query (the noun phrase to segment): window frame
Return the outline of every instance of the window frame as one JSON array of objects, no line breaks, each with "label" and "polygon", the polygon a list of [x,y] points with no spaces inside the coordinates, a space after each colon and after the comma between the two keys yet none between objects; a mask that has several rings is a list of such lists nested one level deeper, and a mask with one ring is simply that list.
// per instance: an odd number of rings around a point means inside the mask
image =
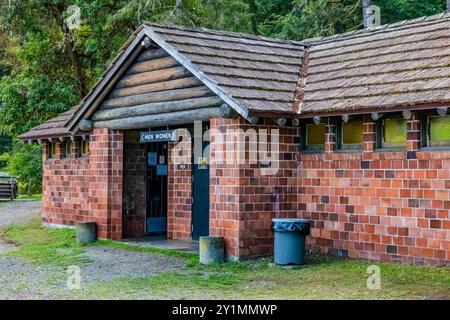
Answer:
[{"label": "window frame", "polygon": [[[446,150],[450,149],[450,141],[448,145],[432,146],[431,147],[430,140],[431,128],[430,117],[437,117],[439,118],[440,116],[434,112],[425,112],[421,114],[420,121],[420,129],[421,139],[420,137],[421,145],[421,149],[428,150]],[[446,117],[450,117],[450,114],[447,114]]]},{"label": "window frame", "polygon": [[[65,159],[70,159],[72,155],[72,141],[70,140],[64,140],[62,144],[62,158]],[[68,153],[67,151],[67,146],[70,146],[69,151]]]},{"label": "window frame", "polygon": [[56,159],[57,157],[57,142],[55,141],[51,141],[50,143],[49,141],[48,148],[47,159]]},{"label": "window frame", "polygon": [[[396,113],[392,114],[387,114],[382,117],[378,120],[376,122],[376,147],[377,151],[403,151],[407,149],[408,135],[408,129],[407,120],[403,117],[401,113]],[[387,119],[397,119],[395,118],[404,120],[405,121],[406,127],[405,145],[403,146],[384,146],[384,140],[383,142],[384,136],[384,121]]]},{"label": "window frame", "polygon": [[339,118],[336,124],[336,136],[335,151],[342,152],[358,152],[362,151],[363,147],[364,139],[364,121],[362,116],[358,116],[349,120],[347,123],[356,122],[360,122],[362,125],[362,141],[360,144],[348,145],[350,144],[345,145],[343,142],[344,135],[343,132],[344,126],[346,123],[341,119],[343,118]]},{"label": "window frame", "polygon": [[[77,157],[82,159],[87,158],[88,158],[90,149],[89,148],[89,139],[83,139],[81,138],[77,140]],[[87,151],[85,154],[83,151],[83,145],[86,144],[87,144]]]},{"label": "window frame", "polygon": [[[307,126],[310,125],[317,125],[311,120],[307,120],[309,121],[304,121],[301,126],[301,151],[304,153],[324,153],[325,149],[326,139],[326,126],[325,129],[324,138],[324,142],[323,147],[319,148],[312,148],[307,145],[307,131],[308,133]],[[318,125],[322,125],[325,126],[325,122],[322,122]]]}]

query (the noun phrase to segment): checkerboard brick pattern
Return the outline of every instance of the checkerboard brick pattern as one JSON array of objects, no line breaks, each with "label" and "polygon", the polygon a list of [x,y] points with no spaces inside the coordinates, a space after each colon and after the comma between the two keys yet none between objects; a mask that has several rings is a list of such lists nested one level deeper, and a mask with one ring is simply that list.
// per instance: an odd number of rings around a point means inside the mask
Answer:
[{"label": "checkerboard brick pattern", "polygon": [[[407,149],[397,151],[376,150],[376,125],[369,116],[364,116],[363,150],[350,152],[335,152],[336,129],[333,121],[326,118],[326,143],[324,152],[313,154],[299,152],[299,128],[275,126],[270,119],[262,119],[258,125],[250,125],[242,119],[211,119],[210,206],[210,235],[225,237],[227,255],[232,259],[271,254],[273,250],[273,234],[270,229],[272,217],[309,218],[312,224],[311,233],[307,241],[309,250],[337,256],[419,264],[450,265],[450,151],[420,150],[420,120],[415,112],[407,123]],[[133,187],[124,180],[139,180],[139,170],[145,165],[144,152],[138,145],[130,146],[124,142],[124,133],[96,128],[90,137],[90,153],[88,158],[77,158],[77,145],[72,143],[72,153],[70,159],[62,159],[62,144],[58,142],[56,157],[47,160],[48,142],[43,147],[43,222],[51,224],[74,226],[77,221],[97,221],[100,238],[120,239],[141,228],[142,220],[125,221],[125,217],[142,211],[142,200],[136,194],[142,183],[138,183]],[[192,173],[190,143],[185,146],[185,154],[172,154],[176,144],[172,142],[169,146],[168,197],[168,237],[178,239],[191,239]],[[268,142],[274,142],[277,147],[266,152],[276,154],[277,160],[251,162],[256,153],[236,149],[231,140],[236,132],[243,132],[248,146],[255,142],[247,135],[252,130],[257,133],[266,129]],[[270,132],[279,132],[277,143],[271,140]],[[274,174],[265,175],[270,166],[279,168]]]},{"label": "checkerboard brick pattern", "polygon": [[[275,217],[295,217],[297,210],[297,190],[296,161],[295,156],[299,150],[296,141],[298,134],[298,128],[278,127],[270,121],[266,121],[256,126],[249,125],[242,118],[234,119],[220,119],[211,119],[211,143],[210,150],[211,154],[210,177],[210,235],[225,237],[227,255],[234,260],[248,256],[260,256],[270,254],[273,249],[273,235],[271,229],[271,220]],[[270,164],[272,168],[278,168],[276,174],[266,175],[269,167],[257,159],[256,163],[251,163],[250,159],[255,155],[246,148],[243,157],[240,151],[240,147],[230,142],[235,132],[251,134],[248,130],[254,130],[257,134],[259,143],[266,135],[269,146],[266,150],[275,154],[277,160],[272,160]],[[278,141],[271,141],[272,135],[278,132]]]},{"label": "checkerboard brick pattern", "polygon": [[76,143],[72,143],[72,159],[62,159],[62,143],[57,142],[57,151],[56,158],[47,159],[48,142],[44,144],[43,153],[43,222],[48,224],[74,226],[80,221],[93,221],[97,223],[99,238],[122,239],[122,220],[123,134],[105,129],[94,129],[90,139],[90,150],[88,158],[76,158]]},{"label": "checkerboard brick pattern", "polygon": [[[309,249],[337,256],[419,264],[449,265],[450,255],[450,224],[449,220],[450,198],[450,152],[440,151],[419,151],[420,134],[418,116],[414,115],[407,123],[408,131],[407,150],[396,152],[375,151],[375,124],[367,115],[364,125],[364,140],[362,152],[346,153],[299,154],[298,188],[299,217],[312,219],[312,233],[308,240]],[[328,145],[333,144],[335,136],[331,135],[327,141]],[[326,150],[332,150],[332,146],[326,146]]]}]

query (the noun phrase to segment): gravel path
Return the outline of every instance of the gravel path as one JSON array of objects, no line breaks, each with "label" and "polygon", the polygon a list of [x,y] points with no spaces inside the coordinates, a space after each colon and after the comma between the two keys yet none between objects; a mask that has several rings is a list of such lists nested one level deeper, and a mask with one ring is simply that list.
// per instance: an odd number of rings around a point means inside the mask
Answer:
[{"label": "gravel path", "polygon": [[[17,249],[17,245],[4,238],[0,231],[0,299],[58,299],[89,298],[98,299],[102,297],[92,296],[83,290],[70,291],[67,287],[68,274],[65,268],[54,265],[39,265],[28,263],[20,257],[8,255],[8,253]],[[90,262],[77,266],[80,268],[81,284],[82,288],[123,278],[147,278],[162,272],[177,271],[182,272],[186,263],[184,259],[135,251],[94,246],[85,248],[82,256]],[[40,213],[40,202],[15,201],[10,203],[0,205],[0,229],[13,224],[21,224]],[[62,248],[58,250],[72,250]]]},{"label": "gravel path", "polygon": [[109,282],[126,277],[131,279],[149,277],[153,276],[161,272],[174,271],[181,271],[185,264],[185,260],[176,258],[140,252],[100,247],[86,247],[86,252],[82,255],[92,261],[79,266],[81,279],[81,290],[69,290],[67,286],[68,275],[66,269],[52,265],[37,265],[24,262],[20,257],[0,255],[0,299],[4,300],[19,299],[82,299],[86,298],[95,299],[101,299],[101,296],[93,296],[82,289],[87,286],[94,285],[98,283]]},{"label": "gravel path", "polygon": [[22,223],[26,221],[30,218],[40,213],[41,206],[41,202],[37,201],[17,201],[4,203],[0,202],[0,228],[5,227],[9,225]]}]

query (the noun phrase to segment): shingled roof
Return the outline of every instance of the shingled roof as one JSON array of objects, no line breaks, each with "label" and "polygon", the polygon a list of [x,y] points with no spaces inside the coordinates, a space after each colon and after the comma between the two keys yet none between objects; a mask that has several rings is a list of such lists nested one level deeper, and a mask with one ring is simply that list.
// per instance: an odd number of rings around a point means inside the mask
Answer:
[{"label": "shingled roof", "polygon": [[303,46],[298,42],[282,40],[239,33],[228,32],[172,26],[161,26],[144,21],[145,27],[158,35],[210,79],[219,87],[238,102],[243,107],[251,112],[280,112],[291,113],[293,99],[303,55]]},{"label": "shingled roof", "polygon": [[447,13],[435,16],[422,18],[325,38],[314,39],[303,41],[310,46],[310,55],[303,104],[300,112],[303,114],[331,112],[361,111],[376,110],[384,111],[396,108],[410,108],[421,107],[425,104],[444,104],[450,102],[450,17]]},{"label": "shingled roof", "polygon": [[322,114],[362,113],[410,108],[422,108],[450,104],[450,15],[443,14],[322,38],[308,39],[301,42],[288,41],[245,34],[190,27],[166,26],[144,22],[124,46],[117,57],[88,95],[81,102],[80,107],[71,110],[21,136],[22,140],[61,135],[69,135],[74,126],[84,115],[88,107],[107,86],[112,74],[117,71],[128,57],[134,46],[139,45],[143,36],[147,36],[186,67],[215,93],[245,117],[253,113],[305,117]]},{"label": "shingled roof", "polygon": [[26,140],[42,139],[46,138],[59,137],[66,137],[71,135],[70,130],[69,132],[65,125],[71,118],[78,109],[79,106],[76,106],[71,109],[44,123],[34,128],[28,132],[20,136],[21,139]]}]

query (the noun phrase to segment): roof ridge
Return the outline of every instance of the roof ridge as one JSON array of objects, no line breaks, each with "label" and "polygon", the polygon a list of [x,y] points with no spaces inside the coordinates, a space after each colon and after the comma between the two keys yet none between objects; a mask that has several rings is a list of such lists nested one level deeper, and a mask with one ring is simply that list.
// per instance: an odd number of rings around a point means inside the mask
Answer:
[{"label": "roof ridge", "polygon": [[239,32],[220,30],[202,27],[186,26],[177,25],[170,23],[155,23],[147,20],[143,20],[142,23],[146,26],[153,26],[157,27],[196,32],[207,33],[218,35],[224,35],[239,38],[244,38],[252,40],[259,40],[271,42],[276,43],[289,43],[291,44],[305,46],[301,41],[297,41],[279,38],[274,37],[270,37],[252,34],[243,32]]},{"label": "roof ridge", "polygon": [[308,45],[320,43],[325,43],[331,41],[337,41],[354,37],[364,36],[370,33],[375,32],[382,30],[394,30],[401,27],[406,26],[411,27],[411,25],[418,24],[426,22],[435,22],[450,19],[450,13],[445,12],[430,16],[423,16],[418,18],[400,21],[393,23],[386,24],[375,27],[349,31],[344,33],[335,34],[330,36],[323,36],[308,38],[299,42],[304,45]]}]

